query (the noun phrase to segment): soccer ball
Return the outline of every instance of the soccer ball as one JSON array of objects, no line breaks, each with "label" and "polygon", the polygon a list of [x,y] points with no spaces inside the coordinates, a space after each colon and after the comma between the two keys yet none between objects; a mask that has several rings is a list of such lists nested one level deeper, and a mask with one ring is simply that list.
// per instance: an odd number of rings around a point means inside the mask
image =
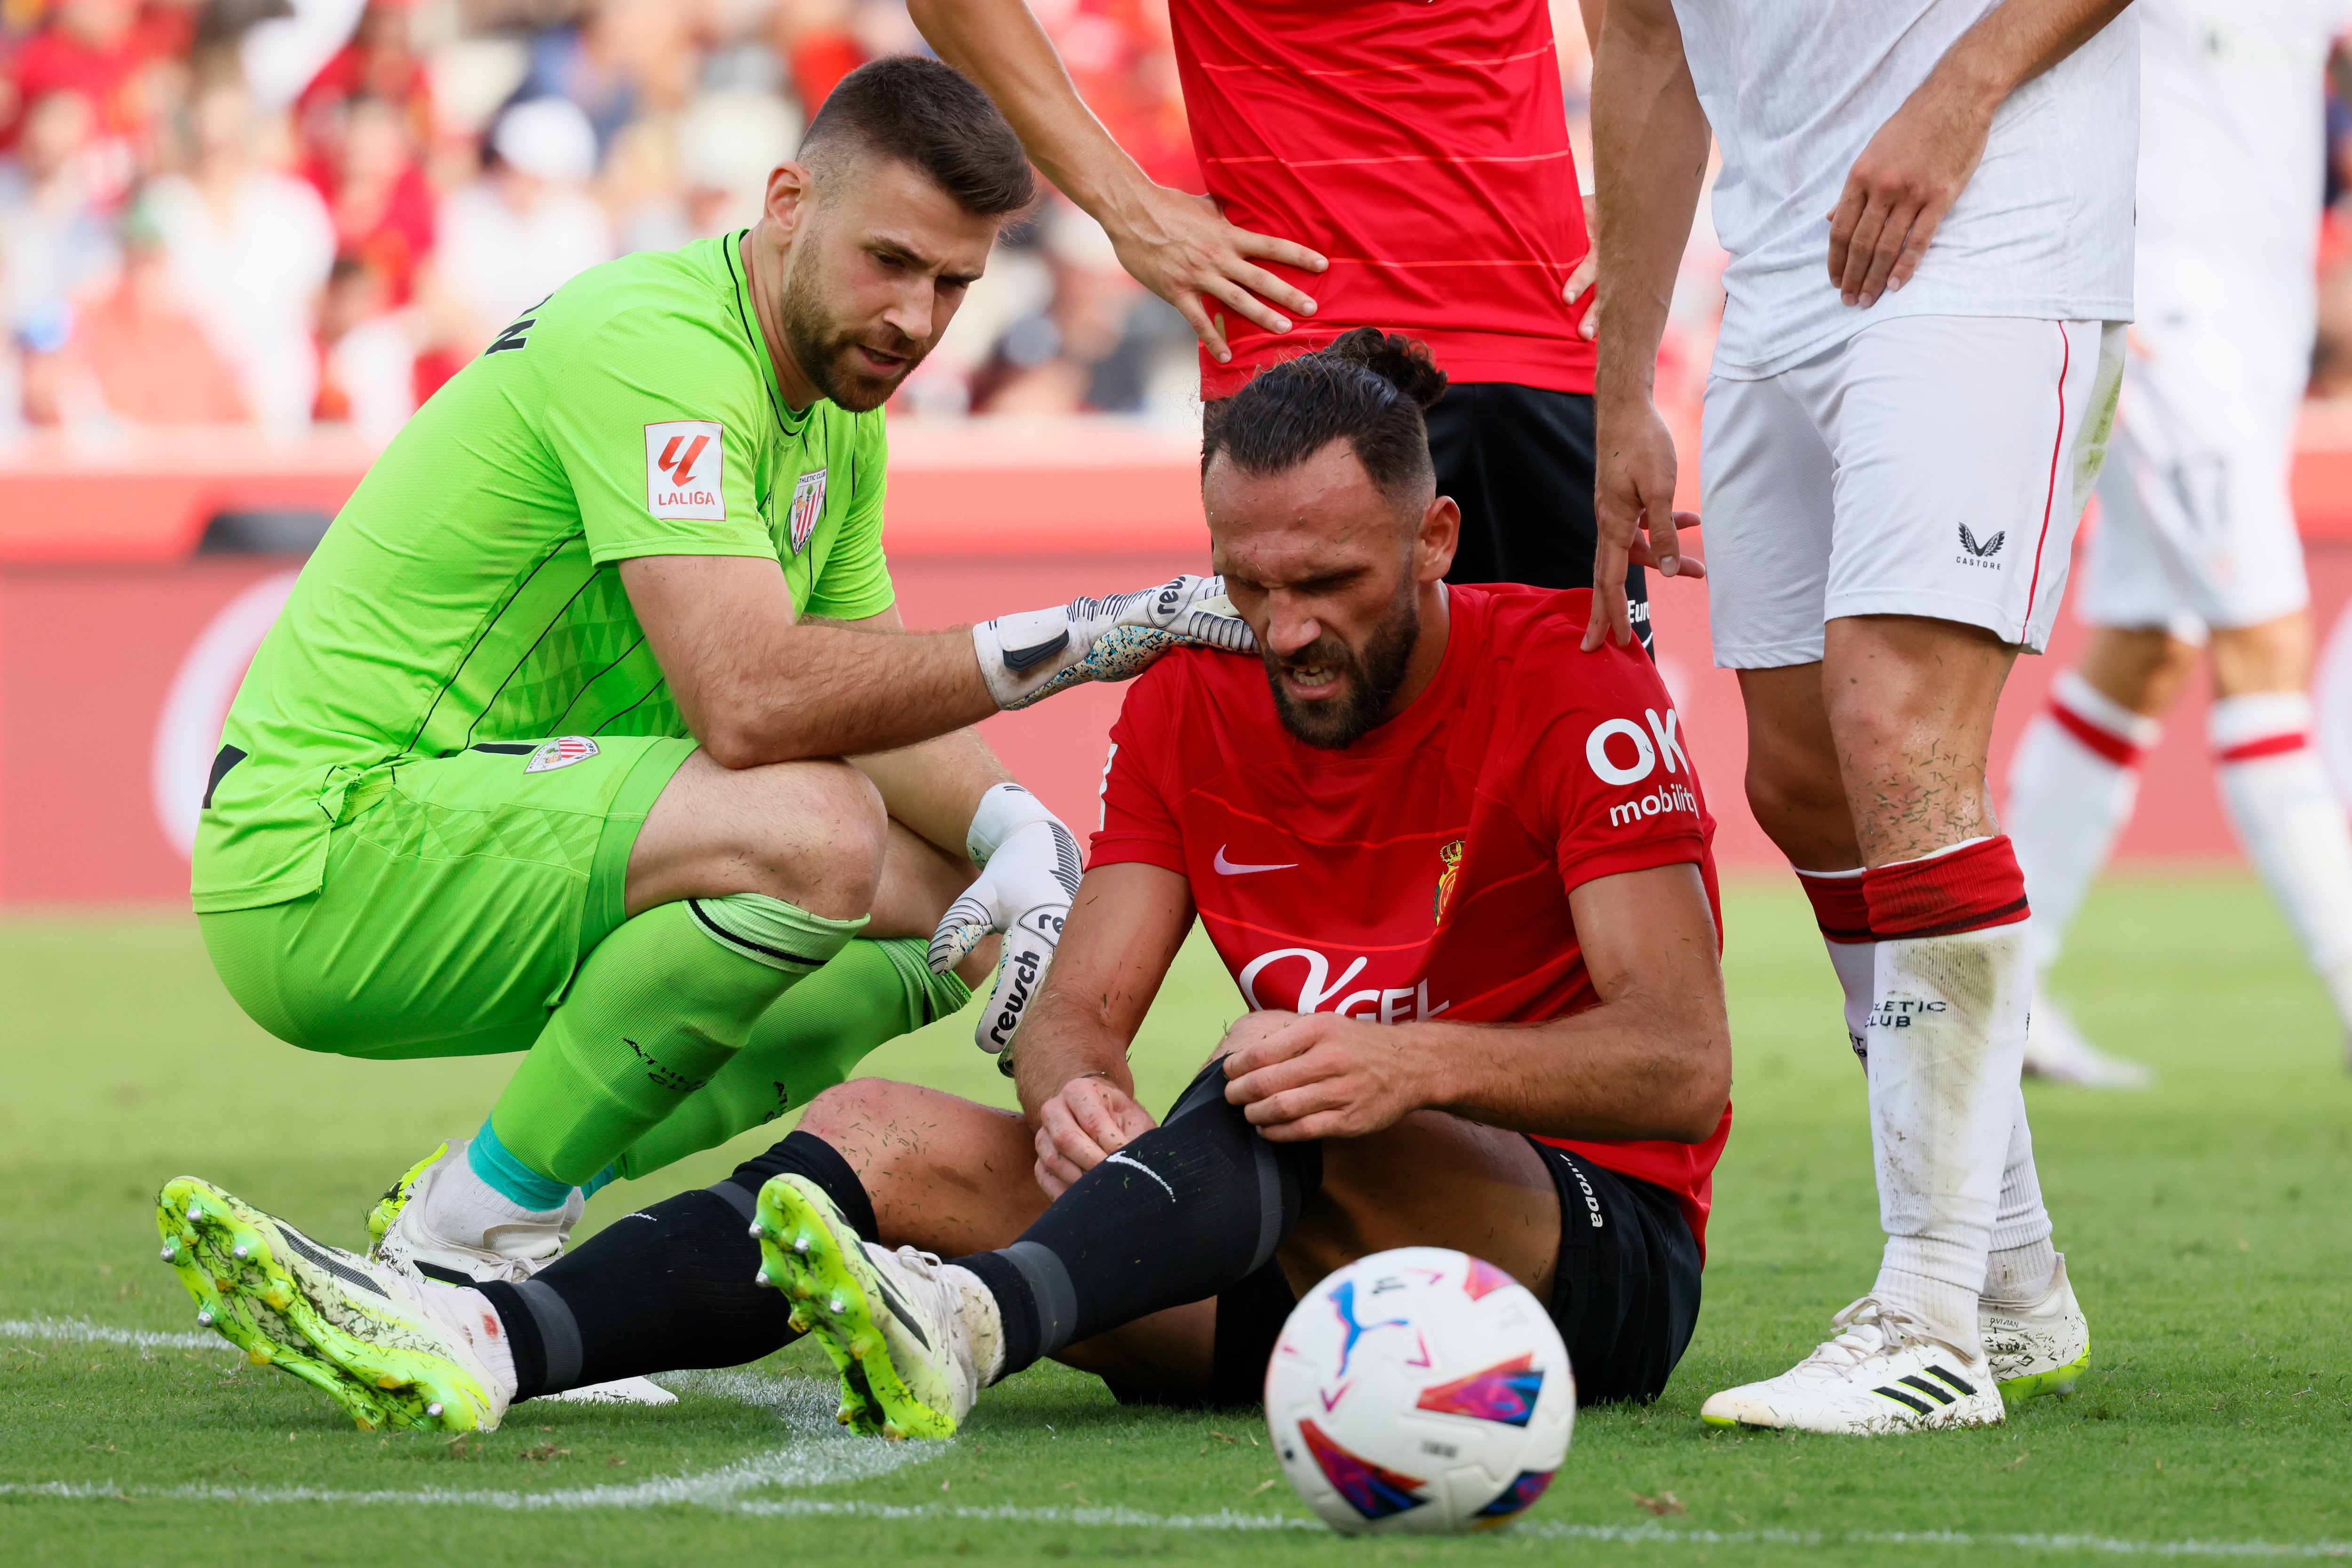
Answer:
[{"label": "soccer ball", "polygon": [[1372,1254],[1330,1274],[1292,1310],[1269,1363],[1264,1400],[1272,1439],[1287,1478],[1317,1515],[1342,1533],[1399,1532],[1456,1533],[1499,1525],[1532,1506],[1565,1458],[1573,1421],[1576,1394],[1562,1339],[1535,1296],[1496,1266],[1455,1250],[1416,1246]]}]

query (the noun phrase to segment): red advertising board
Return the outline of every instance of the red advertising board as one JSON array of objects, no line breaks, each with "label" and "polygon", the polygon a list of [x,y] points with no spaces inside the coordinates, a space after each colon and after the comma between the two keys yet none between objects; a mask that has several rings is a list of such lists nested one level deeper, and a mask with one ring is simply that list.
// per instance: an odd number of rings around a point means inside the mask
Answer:
[{"label": "red advertising board", "polygon": [[[186,892],[185,846],[227,699],[299,563],[277,558],[210,558],[174,566],[17,568],[0,571],[0,903],[178,899]],[[895,568],[908,623],[938,626],[1090,592],[1137,587],[1203,564],[1205,550],[1165,548],[1147,553],[956,558],[909,550]],[[1720,826],[1718,855],[1728,868],[1776,867],[1780,861],[1746,810],[1739,786],[1746,738],[1735,678],[1707,664],[1703,587],[1668,582],[1656,594],[1661,661]],[[982,727],[1011,768],[1082,832],[1092,827],[1106,733],[1119,703],[1118,688],[1087,687]],[[2147,767],[2137,818],[2120,849],[2128,860],[2215,860],[2236,852],[2210,783],[2199,695],[2183,706]],[[2352,543],[2315,542],[2310,559],[2325,643],[2320,685],[2322,741],[2341,779],[2352,771]],[[2021,659],[2005,701],[1997,739],[1996,784],[2019,731],[2084,635],[2069,613],[2050,657]]]}]

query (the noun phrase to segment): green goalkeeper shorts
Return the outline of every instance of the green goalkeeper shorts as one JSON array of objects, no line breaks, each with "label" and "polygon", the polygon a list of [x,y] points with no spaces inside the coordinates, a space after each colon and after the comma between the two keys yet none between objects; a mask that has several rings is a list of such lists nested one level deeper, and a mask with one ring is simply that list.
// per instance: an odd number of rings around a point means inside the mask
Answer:
[{"label": "green goalkeeper shorts", "polygon": [[277,1037],[304,1049],[376,1060],[522,1051],[534,1041],[583,957],[623,922],[627,862],[643,821],[697,743],[681,737],[613,737],[479,745],[455,756],[383,768],[352,785],[332,833],[320,891],[288,903],[199,915],[202,935],[226,988],[248,1015]]}]

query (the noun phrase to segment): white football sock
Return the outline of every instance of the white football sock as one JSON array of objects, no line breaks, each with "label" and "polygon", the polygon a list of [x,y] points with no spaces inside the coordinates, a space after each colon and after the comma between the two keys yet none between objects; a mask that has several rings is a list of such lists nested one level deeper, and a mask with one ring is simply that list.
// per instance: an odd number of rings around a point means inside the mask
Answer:
[{"label": "white football sock", "polygon": [[2054,962],[2080,905],[2105,862],[2136,803],[2141,758],[2160,739],[2161,725],[2107,698],[2074,671],[2067,671],[2053,685],[2048,710],[2031,720],[2011,762],[2004,819],[2032,900],[2039,967]]},{"label": "white football sock", "polygon": [[1866,1063],[1875,1169],[1886,1245],[1874,1295],[1919,1320],[1933,1336],[1972,1356],[1980,1354],[1977,1316],[2019,1113],[2019,1084],[2032,985],[2032,931],[2013,858],[2003,840],[1975,841],[1917,861],[1874,868],[1868,881],[1873,928],[1880,932]]},{"label": "white football sock", "polygon": [[1982,1295],[2005,1301],[2028,1302],[2041,1300],[2058,1259],[2051,1240],[2053,1227],[2042,1199],[2022,1090],[2018,1091],[1996,1218],[1991,1235]]},{"label": "white football sock", "polygon": [[[2056,1263],[2052,1225],[2041,1195],[2022,1090],[2018,1092],[1994,1225],[1989,1241],[1989,1258],[1982,1295],[2010,1301],[2038,1301]],[[1864,1031],[1874,998],[1875,944],[1824,942],[1845,994],[1845,1013],[1854,1049],[1868,1073]]]},{"label": "white football sock", "polygon": [[463,1142],[452,1141],[447,1155],[434,1167],[417,1218],[427,1235],[452,1244],[522,1259],[560,1251],[562,1238],[585,1205],[576,1187],[565,1207],[546,1212],[527,1209],[493,1187],[471,1169]]},{"label": "white football sock", "polygon": [[2238,838],[2298,937],[2307,961],[2327,985],[2340,1019],[2352,1028],[2352,829],[2309,737],[2313,714],[2310,699],[2302,693],[2264,693],[2226,698],[2213,704],[2208,723],[2221,792]]}]

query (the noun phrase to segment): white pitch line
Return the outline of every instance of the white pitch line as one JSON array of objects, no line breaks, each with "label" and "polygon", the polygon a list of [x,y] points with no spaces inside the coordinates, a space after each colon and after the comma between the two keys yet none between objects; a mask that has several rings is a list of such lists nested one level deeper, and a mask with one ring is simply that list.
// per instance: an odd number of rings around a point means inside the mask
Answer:
[{"label": "white pitch line", "polygon": [[[78,1500],[126,1498],[268,1504],[473,1506],[516,1511],[688,1505],[759,1517],[847,1517],[1220,1531],[1314,1531],[1318,1522],[1303,1517],[1224,1511],[1199,1515],[1162,1515],[1120,1507],[1055,1508],[884,1503],[848,1500],[744,1498],[740,1494],[764,1487],[803,1488],[864,1480],[944,1456],[953,1442],[897,1443],[845,1434],[831,1419],[835,1390],[822,1380],[732,1370],[666,1373],[657,1381],[682,1396],[699,1395],[771,1409],[799,1442],[794,1447],[705,1472],[634,1483],[535,1491],[448,1489],[351,1490],[314,1488],[120,1488],[113,1483],[0,1482],[0,1496]],[[1509,1528],[1508,1536],[1635,1545],[1933,1546],[2153,1557],[2352,1559],[2352,1542],[2162,1541],[2039,1533],[1717,1531],[1526,1521]],[[0,1338],[106,1343],[134,1347],[235,1350],[215,1335],[121,1329],[78,1319],[0,1320]]]},{"label": "white pitch line", "polygon": [[45,1317],[28,1320],[0,1320],[0,1339],[114,1344],[144,1349],[210,1349],[233,1352],[236,1348],[216,1335],[128,1329],[95,1323],[86,1320]]},{"label": "white pitch line", "polygon": [[[110,1483],[0,1483],[0,1496],[228,1502],[483,1506],[513,1511],[596,1507],[643,1508],[687,1502],[723,1512],[759,1517],[831,1517],[1226,1532],[1315,1531],[1318,1522],[1297,1516],[1223,1511],[1206,1514],[1159,1514],[1120,1507],[1040,1508],[932,1504],[893,1504],[850,1500],[739,1498],[731,1494],[761,1484],[795,1484],[777,1479],[776,1458],[744,1462],[705,1477],[539,1493],[453,1490],[349,1491],[313,1488],[119,1488]],[[2084,1535],[2012,1533],[1676,1530],[1649,1524],[1628,1527],[1530,1521],[1510,1527],[1500,1538],[1664,1546],[1943,1546],[2006,1552],[2032,1551],[2165,1558],[2352,1559],[2352,1542],[2275,1542],[2254,1541],[2148,1541]]]}]

